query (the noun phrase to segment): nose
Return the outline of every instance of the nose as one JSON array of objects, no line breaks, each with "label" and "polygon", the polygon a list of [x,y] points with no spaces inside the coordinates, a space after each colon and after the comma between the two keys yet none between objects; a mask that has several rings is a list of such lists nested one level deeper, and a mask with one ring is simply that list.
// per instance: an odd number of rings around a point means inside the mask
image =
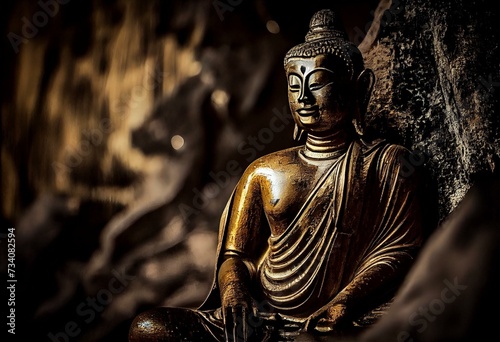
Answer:
[{"label": "nose", "polygon": [[298,100],[299,103],[310,103],[312,100],[312,95],[310,91],[307,86],[302,86],[300,92]]}]

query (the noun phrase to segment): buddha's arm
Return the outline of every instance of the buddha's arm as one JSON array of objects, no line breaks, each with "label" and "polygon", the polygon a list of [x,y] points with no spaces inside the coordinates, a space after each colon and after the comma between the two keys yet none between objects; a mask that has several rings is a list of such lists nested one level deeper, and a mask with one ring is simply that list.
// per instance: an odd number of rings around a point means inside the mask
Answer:
[{"label": "buddha's arm", "polygon": [[412,256],[403,252],[393,256],[398,261],[390,265],[385,263],[373,266],[362,273],[358,274],[328,305],[325,311],[320,315],[312,319],[313,322],[312,327],[319,331],[329,331],[334,329],[336,325],[356,317],[364,311],[378,299],[383,298],[402,278],[411,264]]},{"label": "buddha's arm", "polygon": [[223,255],[227,258],[238,258],[243,259],[249,268],[251,274],[254,270],[251,264],[257,258],[259,251],[262,247],[262,243],[266,244],[267,240],[262,234],[261,220],[263,216],[262,194],[260,185],[261,177],[259,174],[259,167],[255,165],[257,161],[249,166],[242,176],[236,187],[233,200],[233,204],[228,218],[228,222],[224,246],[222,246]]},{"label": "buddha's arm", "polygon": [[[228,223],[225,234],[225,241],[221,251],[223,261],[218,272],[218,281],[223,310],[224,320],[226,327],[226,334],[235,334],[237,330],[241,333],[246,334],[246,316],[250,314],[252,309],[251,284],[255,275],[255,261],[262,241],[267,242],[260,234],[261,218],[263,211],[259,180],[255,168],[252,164],[245,172],[236,187],[234,194],[233,203],[227,219]],[[237,322],[243,322],[243,326],[237,326]]]}]

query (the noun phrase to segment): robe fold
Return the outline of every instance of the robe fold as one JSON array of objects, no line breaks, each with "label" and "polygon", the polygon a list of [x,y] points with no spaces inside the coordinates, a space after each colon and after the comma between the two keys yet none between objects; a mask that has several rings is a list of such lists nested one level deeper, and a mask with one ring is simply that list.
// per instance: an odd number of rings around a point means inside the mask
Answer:
[{"label": "robe fold", "polygon": [[[329,303],[351,282],[375,267],[384,265],[394,269],[401,268],[402,274],[407,271],[406,260],[411,260],[421,243],[420,215],[416,179],[400,172],[402,159],[408,155],[408,149],[381,141],[370,143],[355,140],[350,145],[345,155],[335,161],[317,182],[301,208],[285,231],[279,236],[271,236],[261,242],[267,245],[266,254],[259,259],[254,287],[259,289],[262,298],[267,300],[273,311],[300,320],[327,308]],[[223,259],[226,231],[233,203],[233,194],[228,201],[220,221],[216,268],[212,290],[198,310],[205,313],[204,318],[221,328],[220,316],[212,314],[221,304],[217,278],[218,271]]]}]

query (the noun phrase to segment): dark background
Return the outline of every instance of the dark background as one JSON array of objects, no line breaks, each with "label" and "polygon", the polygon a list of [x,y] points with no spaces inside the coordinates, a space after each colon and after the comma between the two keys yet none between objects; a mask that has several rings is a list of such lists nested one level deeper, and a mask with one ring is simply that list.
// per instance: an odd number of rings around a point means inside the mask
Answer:
[{"label": "dark background", "polygon": [[[288,49],[304,39],[310,17],[318,9],[329,7],[339,12],[351,40],[360,45],[368,67],[374,69],[377,79],[367,118],[368,135],[380,136],[415,151],[415,158],[407,161],[408,172],[422,168],[426,220],[429,235],[455,210],[477,178],[494,170],[499,138],[498,113],[499,70],[498,17],[489,1],[380,1],[302,1],[295,3],[271,1],[182,1],[42,1],[3,1],[1,170],[2,188],[2,272],[6,272],[6,228],[16,227],[16,332],[34,340],[125,341],[131,320],[138,312],[160,305],[195,307],[205,298],[212,281],[218,221],[223,208],[243,169],[258,156],[297,144],[292,140],[293,124],[289,118],[282,58]],[[280,116],[282,131],[271,130],[270,119]],[[180,136],[185,144],[176,150]]]}]

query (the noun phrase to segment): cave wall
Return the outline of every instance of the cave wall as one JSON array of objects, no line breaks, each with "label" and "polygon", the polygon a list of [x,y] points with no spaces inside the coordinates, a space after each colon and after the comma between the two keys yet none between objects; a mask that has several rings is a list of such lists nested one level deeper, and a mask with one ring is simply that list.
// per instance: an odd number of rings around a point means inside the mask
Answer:
[{"label": "cave wall", "polygon": [[446,1],[442,2],[420,1],[394,1],[383,16],[377,43],[365,52],[368,65],[373,68],[378,79],[371,104],[368,122],[375,132],[402,144],[415,152],[415,160],[407,160],[408,171],[423,166],[437,192],[438,220],[442,221],[459,203],[473,182],[475,174],[487,170],[492,171],[495,166],[494,160],[499,151],[498,89],[500,83],[498,41],[498,15],[492,9],[490,1]]},{"label": "cave wall", "polygon": [[499,258],[498,201],[499,105],[498,93],[500,84],[499,17],[490,1],[395,1],[385,14],[386,22],[381,29],[378,44],[367,51],[366,56],[382,82],[376,87],[370,120],[374,129],[415,151],[414,159],[406,161],[407,173],[422,166],[436,195],[424,199],[425,215],[436,202],[438,228],[431,228],[430,235],[394,300],[387,314],[358,340],[363,342],[390,341],[464,341],[486,340],[495,334],[497,315],[495,311],[499,301],[495,285],[495,266]]}]

